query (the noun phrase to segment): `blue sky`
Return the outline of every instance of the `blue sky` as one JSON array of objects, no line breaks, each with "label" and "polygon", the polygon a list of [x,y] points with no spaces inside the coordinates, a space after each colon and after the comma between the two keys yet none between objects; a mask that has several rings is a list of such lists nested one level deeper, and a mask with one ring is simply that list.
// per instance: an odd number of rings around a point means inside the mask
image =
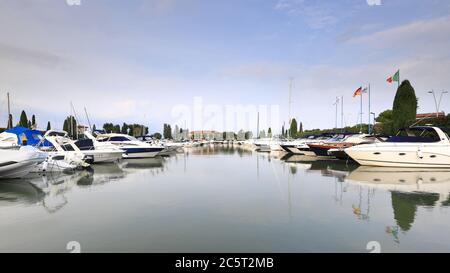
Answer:
[{"label": "blue sky", "polygon": [[[345,124],[356,124],[360,101],[351,97],[352,93],[357,87],[370,83],[372,87],[372,110],[377,113],[391,107],[396,87],[386,83],[386,78],[400,68],[402,77],[411,81],[419,98],[420,112],[434,112],[434,102],[427,90],[449,90],[450,46],[450,2],[445,0],[381,0],[381,5],[368,5],[366,0],[321,1],[315,0],[130,0],[81,0],[81,6],[68,6],[65,0],[5,0],[0,3],[0,91],[1,118],[6,125],[6,91],[11,92],[13,112],[16,121],[22,108],[37,115],[39,126],[44,128],[48,119],[58,128],[69,113],[71,100],[83,122],[83,108],[87,107],[93,122],[100,125],[107,121],[118,122],[138,122],[150,125],[151,131],[161,131],[163,122],[174,123],[173,108],[181,104],[192,105],[195,97],[202,97],[204,104],[229,105],[279,105],[281,121],[288,119],[288,86],[290,77],[294,78],[292,114],[309,129],[333,127],[335,123],[333,101],[336,96],[344,96]],[[442,109],[450,112],[450,95],[443,98]],[[367,116],[367,98],[364,96],[364,112]],[[273,124],[261,124],[265,128]]]}]

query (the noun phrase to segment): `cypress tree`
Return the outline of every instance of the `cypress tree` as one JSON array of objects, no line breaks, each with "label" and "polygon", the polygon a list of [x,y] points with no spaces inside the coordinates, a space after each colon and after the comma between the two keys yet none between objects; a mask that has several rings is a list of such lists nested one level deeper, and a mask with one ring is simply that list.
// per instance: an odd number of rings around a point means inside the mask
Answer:
[{"label": "cypress tree", "polygon": [[290,136],[292,137],[296,137],[298,132],[297,122],[295,118],[293,119],[292,119],[290,127]]},{"label": "cypress tree", "polygon": [[36,119],[34,113],[32,116],[32,121],[31,122],[32,126],[36,126],[37,124],[36,123]]},{"label": "cypress tree", "polygon": [[11,129],[13,126],[13,119],[12,114],[9,114],[8,120],[7,129]]},{"label": "cypress tree", "polygon": [[28,127],[28,119],[26,114],[24,110],[21,113],[21,114],[19,122],[19,126],[26,127]]},{"label": "cypress tree", "polygon": [[409,125],[409,123],[415,120],[416,118],[418,104],[414,89],[408,80],[404,80],[397,90],[393,105],[392,117],[393,119],[393,133],[404,127]]},{"label": "cypress tree", "polygon": [[50,121],[48,121],[47,126],[47,131],[50,130],[51,130],[51,126]]},{"label": "cypress tree", "polygon": [[69,130],[68,121],[66,120],[68,119],[64,120],[63,129],[64,131],[68,132]]}]

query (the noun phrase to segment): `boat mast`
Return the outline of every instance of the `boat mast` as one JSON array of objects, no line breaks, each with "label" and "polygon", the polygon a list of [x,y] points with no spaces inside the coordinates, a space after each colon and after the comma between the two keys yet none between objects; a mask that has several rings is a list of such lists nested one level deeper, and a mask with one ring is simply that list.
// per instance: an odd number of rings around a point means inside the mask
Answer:
[{"label": "boat mast", "polygon": [[261,138],[260,137],[259,126],[259,113],[258,111],[257,118],[257,139]]},{"label": "boat mast", "polygon": [[368,133],[369,135],[372,134],[371,121],[371,86],[369,82],[368,87]]},{"label": "boat mast", "polygon": [[[76,113],[75,109],[72,102],[69,104],[71,104],[71,108],[73,112],[74,117],[76,122],[79,120]],[[76,139],[78,139],[78,128],[75,128],[75,131]],[[73,127],[73,123],[72,125],[71,127]],[[72,128],[70,129],[73,130]]]},{"label": "boat mast", "polygon": [[292,95],[292,89],[293,81],[293,77],[290,77],[289,88],[289,94],[288,111],[289,126],[288,135],[288,139],[290,139],[291,135],[291,134],[290,130],[292,121],[291,114]]},{"label": "boat mast", "polygon": [[12,117],[10,109],[10,95],[8,91],[7,94],[7,102],[8,112],[8,116],[7,129],[11,129],[12,127]]},{"label": "boat mast", "polygon": [[92,133],[92,128],[88,113],[86,107],[84,107],[85,114],[88,122],[89,127]]},{"label": "boat mast", "polygon": [[345,97],[341,96],[341,127],[343,132],[344,130],[344,105],[343,107],[344,103],[344,98]]}]

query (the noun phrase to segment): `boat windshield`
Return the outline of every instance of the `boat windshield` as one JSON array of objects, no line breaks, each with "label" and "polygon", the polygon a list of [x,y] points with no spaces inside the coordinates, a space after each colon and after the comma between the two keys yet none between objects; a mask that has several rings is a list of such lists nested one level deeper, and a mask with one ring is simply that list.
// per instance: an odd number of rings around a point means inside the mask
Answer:
[{"label": "boat windshield", "polygon": [[448,140],[449,139],[450,141],[450,136],[449,138],[450,134],[450,128],[440,128],[445,134]]},{"label": "boat windshield", "polygon": [[438,134],[433,128],[425,127],[415,127],[413,128],[408,128],[400,130],[397,134],[397,135],[392,137],[387,140],[387,142],[439,142],[440,138]]}]

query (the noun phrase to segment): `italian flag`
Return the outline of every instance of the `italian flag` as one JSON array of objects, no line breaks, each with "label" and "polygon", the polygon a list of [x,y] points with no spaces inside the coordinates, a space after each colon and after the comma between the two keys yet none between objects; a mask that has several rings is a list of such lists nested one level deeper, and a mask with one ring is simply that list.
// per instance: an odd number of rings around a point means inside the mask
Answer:
[{"label": "italian flag", "polygon": [[398,70],[395,74],[387,79],[387,82],[390,83],[395,82],[399,82],[400,78],[400,71]]}]

